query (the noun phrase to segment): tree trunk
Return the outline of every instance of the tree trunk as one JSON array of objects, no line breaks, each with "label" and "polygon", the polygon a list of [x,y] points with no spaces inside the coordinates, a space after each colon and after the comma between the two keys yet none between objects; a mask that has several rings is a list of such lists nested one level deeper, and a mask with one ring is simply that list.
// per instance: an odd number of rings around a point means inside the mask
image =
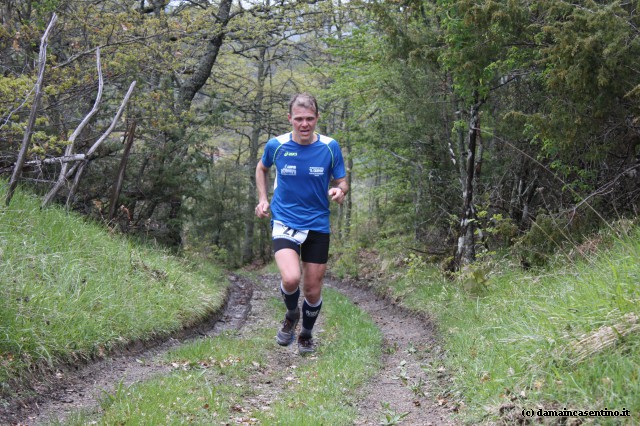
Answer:
[{"label": "tree trunk", "polygon": [[[369,217],[375,217],[375,222],[378,227],[382,226],[383,220],[380,213],[380,195],[375,193],[375,191],[371,192],[369,207]],[[380,188],[382,181],[382,175],[381,166],[378,159],[377,161],[374,180],[373,188]]]},{"label": "tree trunk", "polygon": [[345,238],[349,238],[351,229],[352,211],[352,172],[353,168],[352,147],[348,122],[349,116],[349,105],[347,101],[344,108],[344,112],[342,120],[343,130],[345,137],[345,145],[347,165],[347,181],[349,189],[346,202],[344,216],[345,216],[344,231]]},{"label": "tree trunk", "polygon": [[[213,33],[210,37],[204,54],[200,59],[191,77],[179,85],[176,110],[178,115],[189,110],[193,100],[197,93],[206,83],[210,76],[226,34],[225,31],[231,17],[232,0],[221,0],[216,14],[212,14],[215,18]],[[176,144],[177,149],[171,154],[175,162],[183,161],[188,156],[188,146],[182,139],[186,131],[186,123],[173,134],[169,135],[170,143]],[[177,218],[182,207],[182,200],[179,195],[172,194],[169,199],[171,216]],[[168,241],[173,241],[178,245],[182,244],[180,225],[172,225],[169,229]]]},{"label": "tree trunk", "polygon": [[189,111],[193,99],[199,90],[206,84],[216,60],[225,37],[225,28],[231,17],[231,13],[232,0],[221,0],[217,14],[215,14],[217,28],[212,37],[210,38],[204,55],[200,60],[191,78],[184,82],[180,88],[179,97],[179,108],[183,111]]},{"label": "tree trunk", "polygon": [[413,195],[414,210],[413,219],[413,229],[414,239],[417,241],[421,240],[423,234],[422,223],[424,216],[422,212],[423,206],[424,187],[426,180],[424,174],[424,167],[421,162],[423,157],[422,150],[422,144],[418,141],[416,149],[415,161],[412,164],[414,172],[414,187],[415,189]]},{"label": "tree trunk", "polygon": [[260,143],[260,139],[262,124],[262,110],[264,95],[264,85],[269,68],[265,65],[266,47],[262,46],[259,50],[258,57],[258,67],[256,89],[256,95],[253,104],[253,112],[252,129],[250,141],[250,153],[248,161],[248,169],[250,186],[248,191],[245,209],[245,234],[242,249],[242,263],[247,263],[252,261],[254,257],[254,243],[255,225],[254,210],[257,203],[255,172],[258,160],[258,154]]},{"label": "tree trunk", "polygon": [[457,99],[454,99],[454,107],[457,123],[456,127],[457,131],[458,153],[460,156],[460,161],[458,161],[458,168],[460,183],[461,190],[464,194],[465,188],[465,183],[467,179],[467,170],[465,167],[465,162],[461,160],[465,150],[465,137],[463,128],[461,124],[463,119],[462,114],[462,108]]},{"label": "tree trunk", "polygon": [[474,181],[476,162],[477,147],[479,132],[479,111],[481,104],[478,100],[478,94],[474,93],[474,103],[470,110],[469,121],[465,184],[463,192],[463,209],[458,240],[457,250],[455,258],[457,268],[459,269],[466,265],[475,261],[475,244],[476,214],[474,204]]},{"label": "tree trunk", "polygon": [[[477,152],[475,156],[474,173],[474,191],[480,187],[484,150],[484,143],[480,129],[481,125],[479,117],[478,117],[476,126],[477,130],[476,134]],[[476,221],[475,223],[478,236],[480,240],[488,251],[488,245],[486,240],[486,236],[481,225]],[[477,218],[477,213],[474,209],[474,218]]]}]

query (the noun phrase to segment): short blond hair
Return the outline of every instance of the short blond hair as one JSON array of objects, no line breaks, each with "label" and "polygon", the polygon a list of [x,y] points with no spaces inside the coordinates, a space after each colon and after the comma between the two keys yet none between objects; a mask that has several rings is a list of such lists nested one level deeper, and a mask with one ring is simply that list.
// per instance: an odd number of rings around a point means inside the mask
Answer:
[{"label": "short blond hair", "polygon": [[314,111],[316,116],[318,116],[318,106],[316,98],[312,95],[306,92],[302,92],[304,93],[299,93],[292,96],[289,105],[289,114],[291,114],[293,107],[298,106],[305,108],[310,109]]}]

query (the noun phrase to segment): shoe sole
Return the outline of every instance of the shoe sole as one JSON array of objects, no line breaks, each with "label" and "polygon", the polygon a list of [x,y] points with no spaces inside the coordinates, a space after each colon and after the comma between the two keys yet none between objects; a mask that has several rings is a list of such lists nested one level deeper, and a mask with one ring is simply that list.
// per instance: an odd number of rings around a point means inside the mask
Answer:
[{"label": "shoe sole", "polygon": [[312,343],[312,346],[308,347],[300,345],[300,343],[298,343],[298,351],[300,355],[306,355],[311,354],[316,352],[316,349],[315,344]]},{"label": "shoe sole", "polygon": [[292,344],[295,340],[296,336],[295,329],[297,327],[298,321],[297,321],[293,324],[292,329],[292,331],[289,336],[288,338],[282,337],[281,336],[281,331],[279,330],[276,336],[276,341],[278,345],[283,346],[288,346]]},{"label": "shoe sole", "polygon": [[306,349],[304,349],[298,348],[299,354],[303,356],[308,355],[315,353],[315,349],[310,349],[312,350]]},{"label": "shoe sole", "polygon": [[290,339],[288,340],[281,339],[277,334],[276,339],[276,341],[278,345],[283,346],[287,346],[291,345],[294,341],[295,339],[295,335],[292,335]]}]

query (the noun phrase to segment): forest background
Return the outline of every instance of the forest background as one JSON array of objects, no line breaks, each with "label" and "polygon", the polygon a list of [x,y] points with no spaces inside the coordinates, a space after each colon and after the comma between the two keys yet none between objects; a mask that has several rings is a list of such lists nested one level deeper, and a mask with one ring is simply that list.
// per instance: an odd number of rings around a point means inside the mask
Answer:
[{"label": "forest background", "polygon": [[[335,237],[353,252],[382,240],[395,242],[416,255],[428,254],[448,271],[457,271],[488,253],[510,247],[525,267],[545,264],[548,254],[570,239],[572,243],[614,220],[638,216],[639,122],[638,19],[635,2],[489,1],[314,1],[282,2],[184,1],[4,1],[1,7],[0,58],[0,169],[43,193],[43,206],[55,200],[129,233],[181,250],[204,252],[231,267],[269,258],[269,224],[253,217],[256,200],[254,169],[266,140],[288,130],[286,104],[292,93],[308,90],[318,96],[322,116],[318,130],[339,140],[347,160],[352,192],[333,220]],[[24,169],[15,177],[16,157],[27,142]],[[45,42],[43,35],[55,12],[57,20]],[[36,93],[39,66],[44,66],[39,97]],[[121,103],[129,86],[132,94],[127,103]]]},{"label": "forest background", "polygon": [[[333,206],[331,268],[335,275],[391,283],[380,291],[424,313],[435,315],[448,343],[449,372],[468,382],[459,388],[472,406],[474,392],[501,399],[496,411],[503,415],[503,401],[537,392],[557,392],[551,401],[576,401],[585,406],[630,408],[637,417],[638,367],[638,298],[637,225],[640,179],[638,2],[486,1],[169,1],[2,1],[0,5],[0,171],[4,179],[37,194],[43,208],[55,202],[107,226],[110,231],[232,268],[271,261],[269,221],[255,219],[255,167],[267,139],[289,130],[286,105],[293,92],[310,91],[320,103],[319,132],[335,137],[343,147],[351,189],[343,206]],[[595,258],[595,252],[612,246],[610,234],[632,236],[615,254]],[[0,256],[9,259],[8,236],[2,236]],[[36,255],[28,251],[24,268],[31,268]],[[13,297],[7,303],[29,303],[29,299]],[[12,205],[13,189],[8,190],[4,204]]]}]

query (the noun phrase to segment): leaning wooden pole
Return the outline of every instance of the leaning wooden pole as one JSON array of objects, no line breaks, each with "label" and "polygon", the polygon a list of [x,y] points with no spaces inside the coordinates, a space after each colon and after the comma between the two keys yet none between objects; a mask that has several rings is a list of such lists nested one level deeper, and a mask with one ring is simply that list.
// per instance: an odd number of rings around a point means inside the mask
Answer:
[{"label": "leaning wooden pole", "polygon": [[115,216],[117,203],[122,187],[125,175],[126,168],[130,151],[133,144],[137,122],[133,121],[129,127],[126,135],[124,152],[123,153],[120,164],[117,177],[111,196],[109,206],[108,221],[110,222]]},{"label": "leaning wooden pole", "polygon": [[53,13],[51,20],[41,40],[39,56],[39,66],[38,75],[35,87],[35,95],[22,143],[9,185],[9,188],[7,193],[5,202],[8,207],[12,198],[22,171],[31,139],[36,118],[37,109],[38,109],[42,95],[42,87],[47,55],[47,48],[49,35],[57,20],[57,15]]}]

